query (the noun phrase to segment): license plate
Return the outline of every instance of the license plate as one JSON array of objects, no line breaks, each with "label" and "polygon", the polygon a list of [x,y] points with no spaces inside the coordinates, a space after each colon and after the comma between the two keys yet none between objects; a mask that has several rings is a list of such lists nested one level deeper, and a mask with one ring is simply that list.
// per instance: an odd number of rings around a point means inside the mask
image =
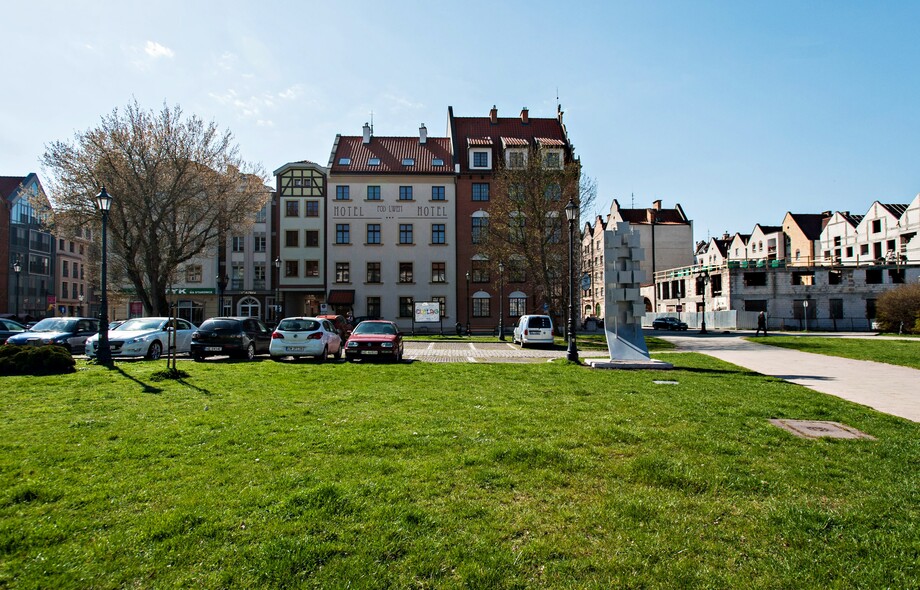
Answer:
[{"label": "license plate", "polygon": [[301,352],[305,349],[302,347],[298,347],[300,346],[294,347],[290,347],[290,346],[285,348],[286,353],[287,352]]},{"label": "license plate", "polygon": [[374,350],[366,350],[361,352],[362,355],[377,355],[378,353],[378,351]]},{"label": "license plate", "polygon": [[210,352],[218,352],[222,351],[222,347],[216,346],[212,346],[208,347],[205,347],[204,350]]}]

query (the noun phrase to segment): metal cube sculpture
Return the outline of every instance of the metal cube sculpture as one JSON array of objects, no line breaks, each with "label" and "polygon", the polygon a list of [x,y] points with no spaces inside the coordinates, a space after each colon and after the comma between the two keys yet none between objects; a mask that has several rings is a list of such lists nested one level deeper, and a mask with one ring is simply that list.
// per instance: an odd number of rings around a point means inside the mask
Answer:
[{"label": "metal cube sculpture", "polygon": [[604,231],[604,245],[605,261],[604,276],[605,298],[605,312],[604,323],[607,343],[611,360],[642,361],[649,361],[650,357],[641,326],[641,319],[645,312],[645,305],[640,292],[641,283],[645,280],[645,272],[639,269],[639,264],[644,258],[644,251],[640,244],[640,234],[632,230],[628,222],[618,222],[613,230]]}]

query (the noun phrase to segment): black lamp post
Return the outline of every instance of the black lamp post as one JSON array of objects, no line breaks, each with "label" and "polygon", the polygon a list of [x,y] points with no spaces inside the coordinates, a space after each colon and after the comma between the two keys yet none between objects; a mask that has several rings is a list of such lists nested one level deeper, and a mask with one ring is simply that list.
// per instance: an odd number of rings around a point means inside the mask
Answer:
[{"label": "black lamp post", "polygon": [[471,332],[470,317],[470,308],[471,304],[470,295],[470,285],[471,273],[467,270],[466,275],[466,332],[469,337]]},{"label": "black lamp post", "polygon": [[103,185],[94,201],[102,216],[102,231],[101,288],[101,306],[97,358],[100,365],[111,366],[112,362],[111,349],[108,337],[108,323],[107,276],[107,219],[113,200]]},{"label": "black lamp post", "polygon": [[500,286],[499,293],[499,321],[498,330],[499,334],[498,336],[499,340],[504,341],[505,339],[504,333],[503,316],[504,315],[503,308],[503,288],[504,270],[505,268],[503,262],[500,261],[498,265],[499,273],[499,282]]},{"label": "black lamp post", "polygon": [[699,278],[702,286],[702,313],[700,334],[707,334],[705,313],[706,315],[706,292],[707,286],[710,282],[710,278],[708,270],[705,270]]},{"label": "black lamp post", "polygon": [[18,318],[18,313],[20,294],[19,296],[20,288],[20,283],[21,279],[20,275],[22,268],[19,257],[18,256],[16,260],[13,264],[13,270],[16,276],[16,288],[14,292],[14,313]]},{"label": "black lamp post", "polygon": [[578,208],[573,199],[570,199],[565,208],[565,212],[569,225],[569,314],[567,327],[568,337],[567,360],[573,362],[578,362],[578,354],[576,342],[575,327],[575,275],[574,262],[575,258],[574,249],[574,241],[575,225],[577,221],[578,213]]},{"label": "black lamp post", "polygon": [[280,270],[282,262],[280,256],[275,258],[274,262],[276,286],[276,321],[282,317],[283,306],[281,301],[280,284]]},{"label": "black lamp post", "polygon": [[224,299],[224,293],[226,288],[228,284],[228,277],[224,274],[219,273],[216,277],[219,297],[217,315],[219,316],[223,315]]}]

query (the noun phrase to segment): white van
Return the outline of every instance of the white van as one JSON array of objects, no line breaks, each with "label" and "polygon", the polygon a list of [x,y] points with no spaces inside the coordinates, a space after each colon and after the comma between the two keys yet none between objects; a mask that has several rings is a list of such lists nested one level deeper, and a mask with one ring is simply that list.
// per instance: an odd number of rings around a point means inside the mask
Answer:
[{"label": "white van", "polygon": [[513,333],[513,342],[521,344],[522,349],[528,345],[541,344],[545,344],[552,345],[554,341],[552,319],[546,315],[524,315],[519,318],[519,322],[515,327]]}]

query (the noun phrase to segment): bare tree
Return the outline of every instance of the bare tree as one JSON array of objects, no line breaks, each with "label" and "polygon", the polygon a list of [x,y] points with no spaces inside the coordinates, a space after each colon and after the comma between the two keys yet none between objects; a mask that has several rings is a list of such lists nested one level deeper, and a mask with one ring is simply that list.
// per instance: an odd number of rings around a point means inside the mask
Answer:
[{"label": "bare tree", "polygon": [[[561,319],[568,304],[568,229],[565,208],[571,198],[582,212],[592,211],[596,193],[594,180],[581,175],[580,164],[576,161],[554,167],[545,161],[540,150],[531,147],[522,161],[518,159],[515,166],[510,167],[500,160],[493,181],[494,190],[489,207],[488,229],[480,243],[480,253],[489,259],[493,272],[500,261],[504,264],[508,278],[513,282],[524,282],[531,295],[528,312],[537,311],[545,302],[549,306],[551,315]],[[581,246],[580,229],[576,220],[575,269],[579,268]]]},{"label": "bare tree", "polygon": [[76,133],[73,143],[55,141],[47,146],[41,161],[45,168],[58,225],[98,223],[99,215],[94,206],[94,198],[102,185],[114,199],[108,222],[110,260],[114,276],[120,276],[133,287],[147,314],[168,315],[167,292],[171,278],[179,266],[217,246],[228,228],[247,227],[269,197],[261,171],[241,160],[231,133],[195,116],[186,117],[180,108],[164,106],[159,112],[142,110],[136,101],[101,118],[100,126]]}]

